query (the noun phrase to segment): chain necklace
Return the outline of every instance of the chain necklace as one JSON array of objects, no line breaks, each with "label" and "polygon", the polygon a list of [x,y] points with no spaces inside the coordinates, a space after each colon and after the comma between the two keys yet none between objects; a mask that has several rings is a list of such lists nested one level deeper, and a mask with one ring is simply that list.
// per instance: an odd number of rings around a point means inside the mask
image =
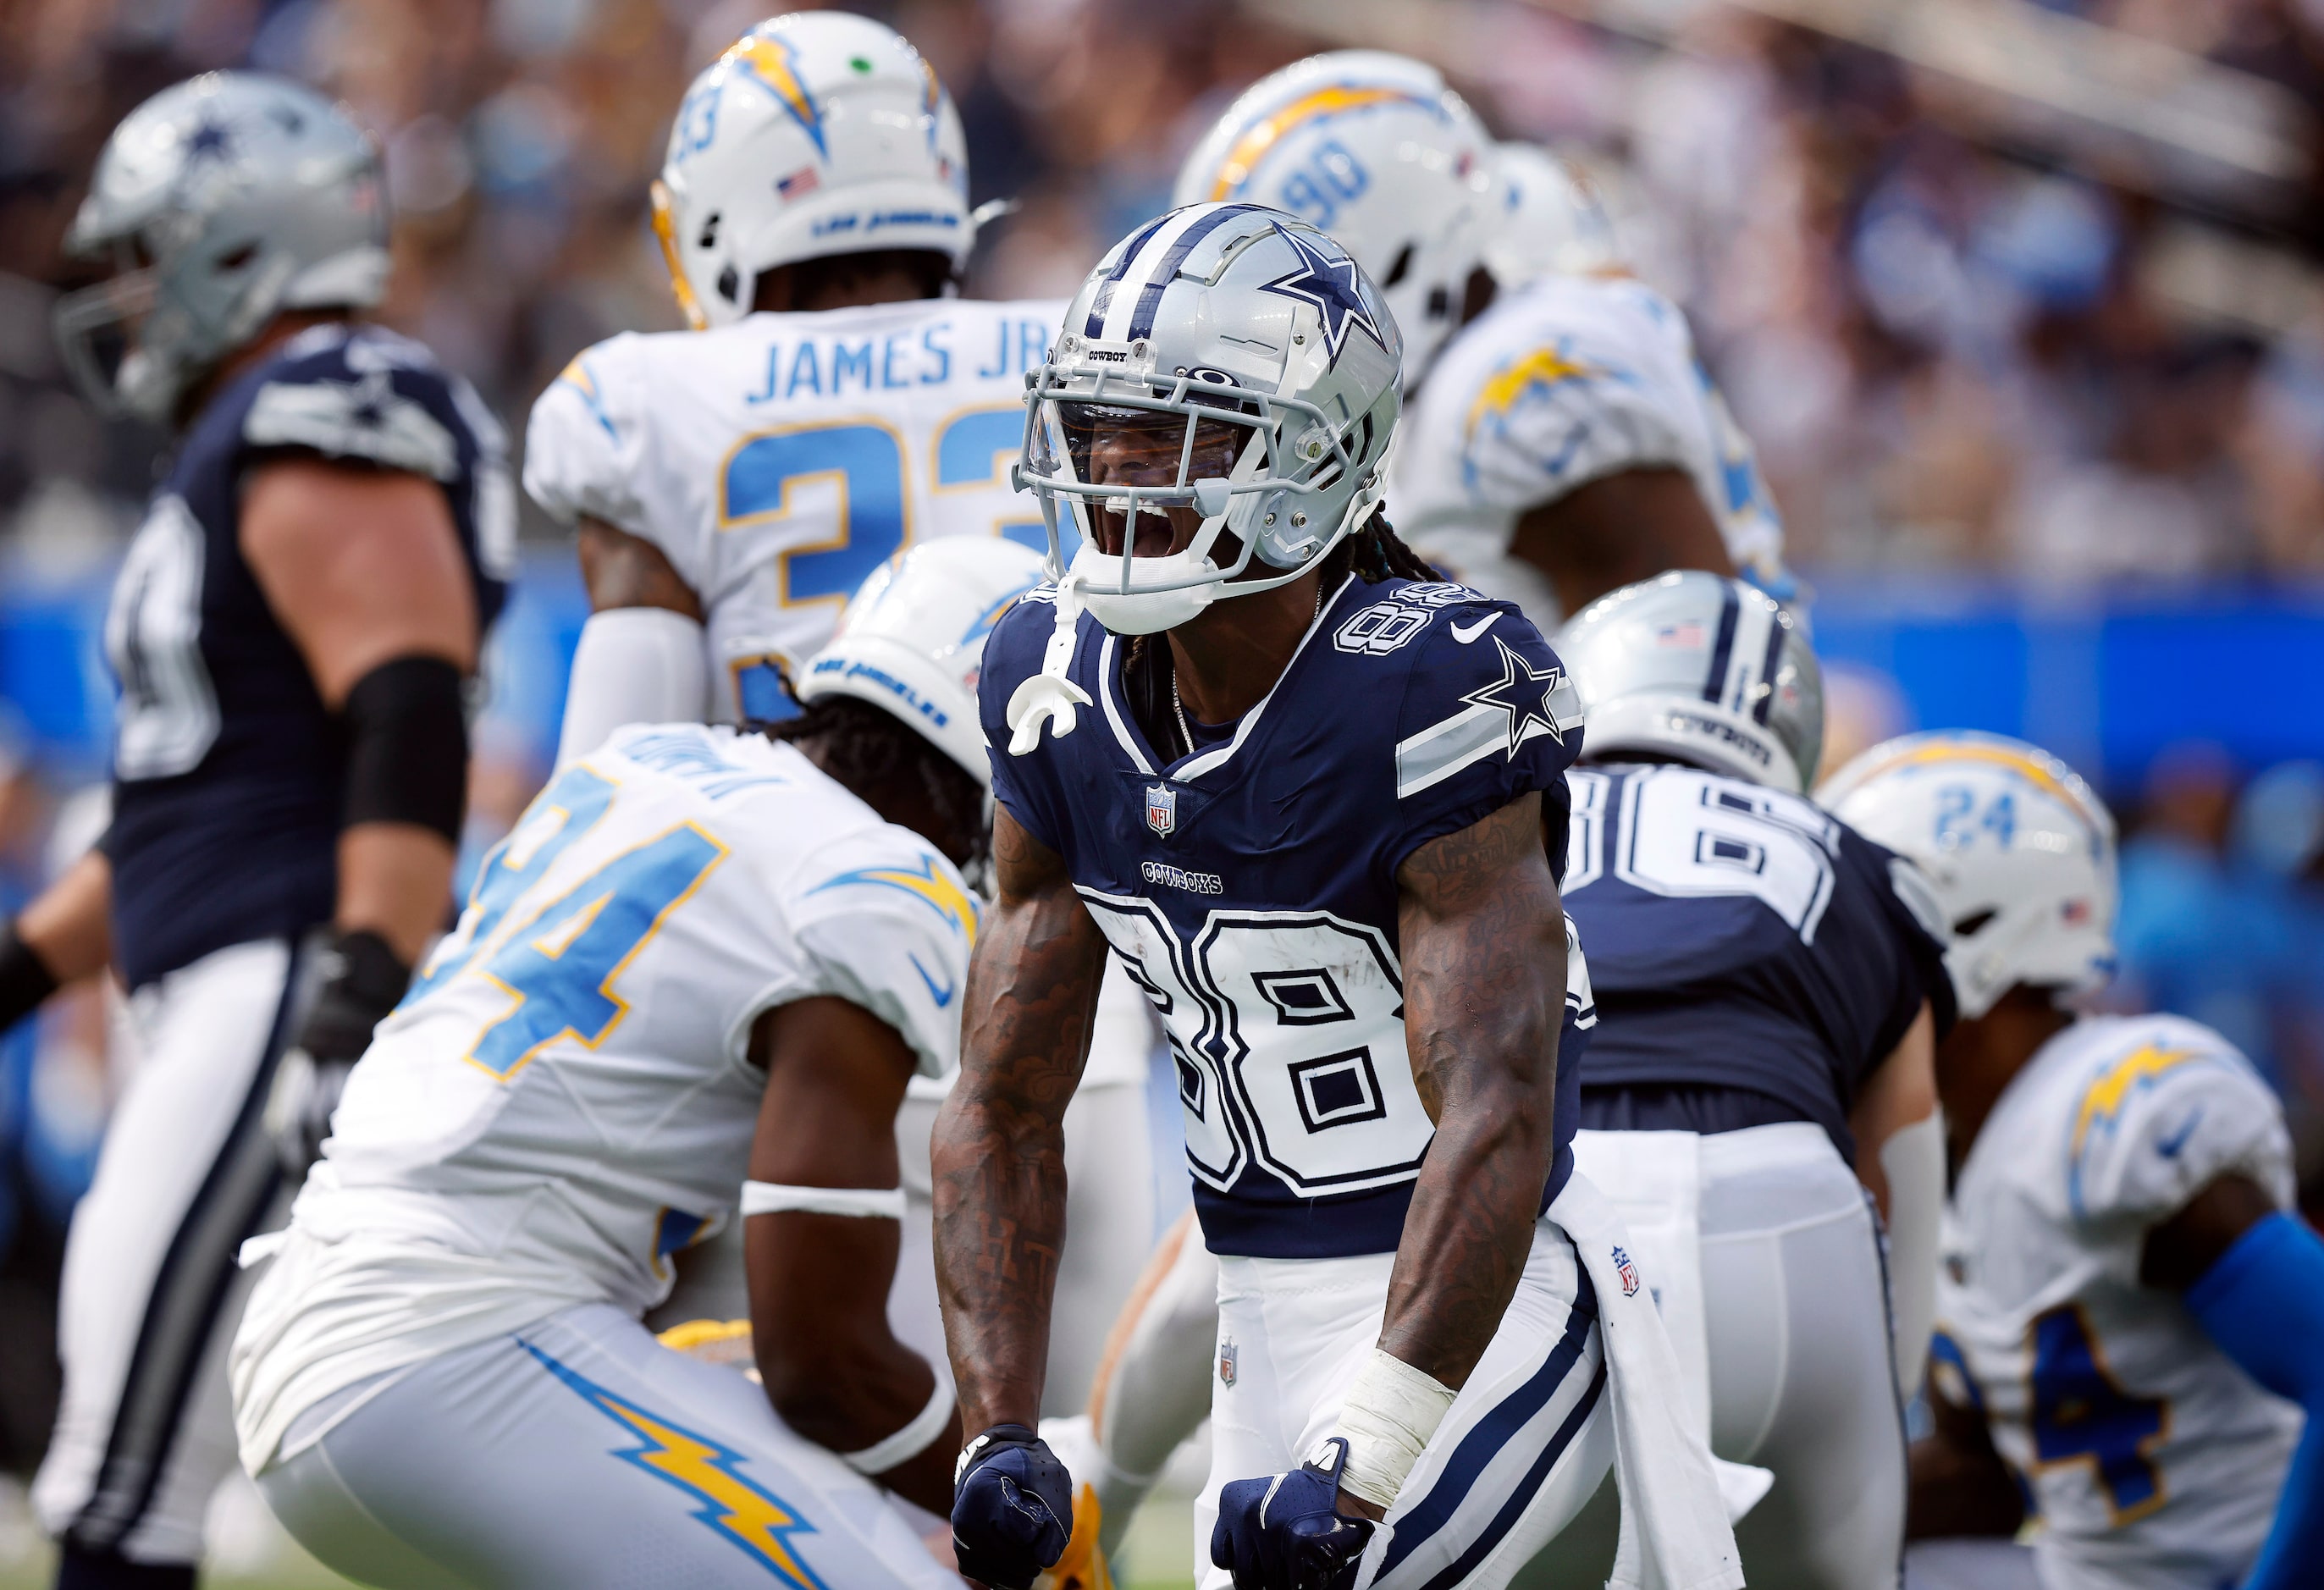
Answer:
[{"label": "chain necklace", "polygon": [[[1170,684],[1172,707],[1177,727],[1187,755],[1194,754],[1195,745],[1183,705],[1176,671],[1174,661]],[[1311,615],[1311,626],[1320,615],[1323,603],[1323,595],[1319,580],[1314,611]]]}]

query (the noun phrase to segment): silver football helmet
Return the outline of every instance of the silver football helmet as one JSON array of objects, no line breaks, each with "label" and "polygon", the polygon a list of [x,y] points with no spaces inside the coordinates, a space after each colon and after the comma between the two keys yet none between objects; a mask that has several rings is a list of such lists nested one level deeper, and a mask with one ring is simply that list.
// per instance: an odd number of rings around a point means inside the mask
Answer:
[{"label": "silver football helmet", "polygon": [[167,421],[188,388],[286,310],[369,307],[383,297],[389,271],[388,223],[378,148],[338,107],[302,86],[259,73],[210,72],[160,92],[125,117],[102,149],[89,190],[64,241],[75,257],[113,260],[116,273],[106,282],[64,297],[55,310],[55,329],[74,380],[100,409]]},{"label": "silver football helmet", "polygon": [[1221,596],[1255,593],[1295,580],[1363,523],[1380,499],[1399,406],[1399,332],[1378,289],[1338,244],[1293,216],[1250,204],[1196,204],[1144,226],[1105,255],[1072,301],[1049,359],[1028,377],[1028,418],[1018,482],[1038,496],[1049,531],[1051,570],[1105,626],[1120,633],[1147,633],[1183,624]]},{"label": "silver football helmet", "polygon": [[1591,604],[1560,629],[1553,643],[1581,693],[1588,720],[1587,754],[1628,751],[1659,754],[1796,794],[1807,791],[1818,765],[1824,726],[1821,670],[1796,619],[1765,593],[1742,581],[1699,571],[1673,571],[1620,588]]}]

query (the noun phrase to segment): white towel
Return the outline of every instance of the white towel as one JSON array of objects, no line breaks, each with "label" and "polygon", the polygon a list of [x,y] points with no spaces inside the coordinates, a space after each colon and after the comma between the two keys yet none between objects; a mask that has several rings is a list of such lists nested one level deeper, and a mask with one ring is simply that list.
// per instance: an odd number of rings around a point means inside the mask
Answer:
[{"label": "white towel", "polygon": [[1619,1543],[1609,1590],[1738,1590],[1744,1580],[1729,1523],[1773,1483],[1766,1471],[1724,1465],[1739,1471],[1726,1484],[1690,1410],[1680,1364],[1618,1212],[1585,1176],[1576,1171],[1548,1212],[1573,1242],[1596,1291],[1616,1438],[1616,1474],[1622,1503]]}]

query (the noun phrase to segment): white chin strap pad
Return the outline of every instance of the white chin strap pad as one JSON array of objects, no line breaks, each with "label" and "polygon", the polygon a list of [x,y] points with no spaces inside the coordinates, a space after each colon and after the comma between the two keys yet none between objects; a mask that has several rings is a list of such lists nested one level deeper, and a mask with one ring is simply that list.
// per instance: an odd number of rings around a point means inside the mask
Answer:
[{"label": "white chin strap pad", "polygon": [[594,613],[584,625],[572,667],[558,755],[559,768],[596,750],[614,730],[637,723],[701,722],[707,715],[709,683],[705,630],[697,621],[674,611],[655,607],[624,607]]},{"label": "white chin strap pad", "polygon": [[1888,1264],[1896,1365],[1902,1394],[1908,1399],[1918,1391],[1924,1373],[1935,1312],[1941,1222],[1945,1195],[1945,1160],[1941,1110],[1892,1133],[1881,1145],[1878,1157],[1888,1184]]}]

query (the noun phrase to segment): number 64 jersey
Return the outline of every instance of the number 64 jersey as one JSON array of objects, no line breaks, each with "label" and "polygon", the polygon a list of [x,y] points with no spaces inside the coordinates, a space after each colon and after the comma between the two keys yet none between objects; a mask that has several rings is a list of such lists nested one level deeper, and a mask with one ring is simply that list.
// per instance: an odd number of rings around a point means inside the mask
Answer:
[{"label": "number 64 jersey", "polygon": [[2138,1283],[2144,1234],[2221,1174],[2242,1173],[2289,1209],[2295,1190],[2291,1143],[2277,1101],[2246,1060],[2213,1031],[2174,1016],[2084,1018],[2054,1038],[2006,1087],[1960,1172],[1947,1217],[1932,1376],[1947,1399],[1983,1415],[1998,1453],[2022,1479],[2045,1526],[2035,1542],[2044,1585],[2054,1590],[2207,1590],[2242,1580],[2264,1540],[2302,1419],[2295,1406],[2265,1393],[2213,1345],[2175,1295]]},{"label": "number 64 jersey", "polygon": [[[1038,670],[1056,618],[1054,589],[1038,587],[1001,620],[988,646],[979,698],[998,799],[1029,833],[1060,854],[1090,914],[1160,1015],[1176,1066],[1195,1206],[1213,1252],[1268,1258],[1316,1258],[1394,1252],[1433,1126],[1416,1089],[1404,1022],[1397,871],[1416,849],[1539,790],[1554,859],[1564,855],[1565,770],[1582,745],[1581,702],[1554,653],[1521,612],[1454,584],[1349,578],[1331,594],[1273,690],[1219,744],[1172,757],[1149,742],[1122,693],[1123,640],[1081,615],[1070,676],[1092,698],[1071,730],[1012,756],[1004,707],[1019,682]],[[1569,922],[1555,1118],[1557,1153],[1544,1208],[1571,1170],[1582,1030],[1595,1021],[1587,974]]]}]

